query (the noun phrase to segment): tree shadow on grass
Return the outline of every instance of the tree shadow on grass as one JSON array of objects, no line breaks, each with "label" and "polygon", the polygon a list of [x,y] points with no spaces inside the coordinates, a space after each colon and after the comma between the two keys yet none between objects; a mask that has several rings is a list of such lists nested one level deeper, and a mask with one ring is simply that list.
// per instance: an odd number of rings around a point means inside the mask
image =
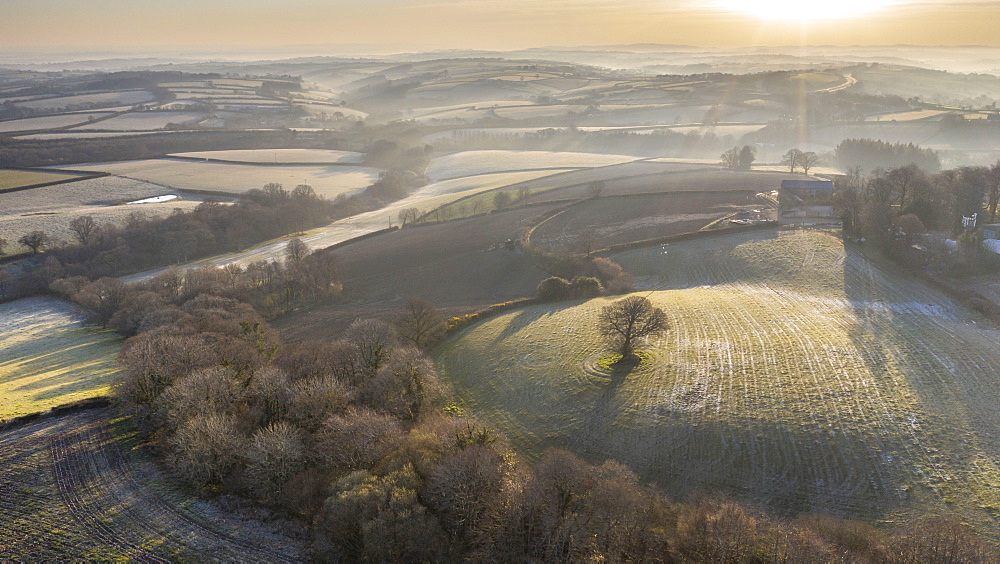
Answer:
[{"label": "tree shadow on grass", "polygon": [[513,315],[509,316],[509,321],[502,331],[496,337],[493,342],[494,345],[498,344],[521,331],[540,319],[551,316],[563,310],[571,308],[584,303],[585,300],[572,300],[574,301],[549,303],[540,305],[530,306],[514,311]]}]

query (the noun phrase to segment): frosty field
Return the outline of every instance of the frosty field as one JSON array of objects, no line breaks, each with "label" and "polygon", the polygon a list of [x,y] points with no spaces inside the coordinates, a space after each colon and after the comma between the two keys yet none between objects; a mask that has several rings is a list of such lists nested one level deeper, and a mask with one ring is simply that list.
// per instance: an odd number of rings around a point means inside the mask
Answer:
[{"label": "frosty field", "polygon": [[0,348],[3,352],[0,362],[0,395],[4,400],[0,405],[0,420],[41,410],[72,401],[108,393],[111,376],[117,371],[116,358],[122,339],[112,331],[81,326],[79,312],[72,304],[49,298],[36,297],[0,304]]},{"label": "frosty field", "polygon": [[969,521],[980,531],[997,531],[1000,511],[1000,333],[932,289],[883,268],[832,236],[810,232],[772,232],[707,239],[622,253],[612,257],[637,276],[643,294],[666,312],[671,329],[649,343],[650,359],[632,370],[601,367],[606,350],[595,331],[597,315],[609,298],[531,306],[476,324],[447,342],[435,356],[466,407],[500,427],[530,457],[551,446],[566,446],[596,461],[614,457],[678,495],[702,489],[729,491],[781,511],[829,513],[890,523],[935,513]]},{"label": "frosty field", "polygon": [[175,159],[152,159],[150,160],[73,165],[73,169],[101,171],[184,190],[215,192],[227,194],[239,194],[272,182],[280,183],[289,190],[300,184],[309,184],[320,196],[331,199],[342,193],[347,193],[364,188],[377,181],[379,169],[358,166],[322,165],[283,165],[271,166],[194,161]]}]

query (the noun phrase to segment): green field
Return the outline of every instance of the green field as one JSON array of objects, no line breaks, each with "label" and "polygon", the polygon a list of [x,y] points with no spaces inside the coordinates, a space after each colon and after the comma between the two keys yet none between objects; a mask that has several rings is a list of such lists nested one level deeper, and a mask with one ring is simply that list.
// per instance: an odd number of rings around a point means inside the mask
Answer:
[{"label": "green field", "polygon": [[21,170],[4,170],[0,169],[0,190],[25,187],[46,183],[70,179],[80,176],[72,173],[56,172],[44,172]]},{"label": "green field", "polygon": [[0,419],[5,419],[50,408],[64,403],[108,393],[111,378],[117,370],[116,359],[122,340],[112,331],[80,326],[78,309],[68,303],[53,299],[36,297],[0,304],[0,374]]},{"label": "green field", "polygon": [[960,518],[991,534],[1000,529],[1000,332],[930,288],[879,266],[833,236],[812,232],[770,232],[715,238],[627,252],[612,257],[637,276],[642,292],[667,313],[671,330],[648,345],[651,359],[631,371],[603,369],[598,362],[606,352],[595,329],[598,311],[612,300],[604,298],[540,305],[514,311],[470,327],[442,346],[437,353],[438,364],[467,408],[499,426],[531,458],[550,446],[565,446],[596,461],[615,457],[677,496],[699,490],[725,490],[781,511],[830,513],[875,521],[905,521],[916,515],[939,514]]}]

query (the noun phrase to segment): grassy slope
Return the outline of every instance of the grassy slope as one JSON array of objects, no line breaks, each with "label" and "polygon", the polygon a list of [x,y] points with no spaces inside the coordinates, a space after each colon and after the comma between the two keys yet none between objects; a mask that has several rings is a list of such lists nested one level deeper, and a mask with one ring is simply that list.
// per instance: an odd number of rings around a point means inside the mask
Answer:
[{"label": "grassy slope", "polygon": [[596,364],[603,350],[595,330],[597,312],[610,301],[603,299],[528,307],[475,325],[444,345],[438,353],[439,365],[469,407],[502,428],[530,456],[549,446],[568,446],[594,459],[617,458],[677,494],[704,488],[730,490],[786,511],[822,511],[872,519],[898,520],[912,513],[955,513],[985,531],[996,531],[1000,509],[1000,381],[1000,334],[930,289],[876,266],[832,237],[814,232],[734,236],[630,252],[615,257],[651,291],[645,294],[667,312],[672,330],[651,344],[652,361],[629,374],[605,372]]},{"label": "grassy slope", "polygon": [[0,420],[46,409],[56,405],[107,393],[111,377],[117,370],[115,360],[122,341],[114,332],[81,326],[75,308],[68,303],[46,298],[28,298],[0,305],[0,349],[3,353],[0,363]]}]

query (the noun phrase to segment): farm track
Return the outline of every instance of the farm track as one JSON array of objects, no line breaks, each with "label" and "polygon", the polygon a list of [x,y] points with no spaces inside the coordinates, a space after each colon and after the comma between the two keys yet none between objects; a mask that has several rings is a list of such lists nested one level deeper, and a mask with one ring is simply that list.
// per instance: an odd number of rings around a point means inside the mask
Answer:
[{"label": "farm track", "polygon": [[[680,495],[701,489],[725,489],[791,513],[816,511],[872,520],[899,521],[914,515],[938,514],[956,517],[995,537],[1000,529],[1000,381],[1000,333],[934,290],[871,261],[830,236],[806,231],[724,236],[710,241],[692,241],[621,253],[612,257],[636,276],[644,293],[667,313],[671,330],[649,343],[653,363],[629,374],[605,375],[588,368],[603,349],[593,327],[605,299],[525,308],[474,326],[443,347],[438,362],[471,408],[504,430],[529,457],[551,446],[566,446],[598,461],[612,456]],[[516,356],[530,358],[513,366],[504,360]]]},{"label": "farm track", "polygon": [[303,559],[299,547],[256,524],[227,516],[204,503],[156,488],[163,480],[151,463],[131,455],[125,456],[109,430],[106,411],[80,413],[22,427],[0,435],[0,535],[6,542],[0,546],[0,559],[126,559],[144,562],[166,562],[180,559],[237,562],[294,562]]}]

